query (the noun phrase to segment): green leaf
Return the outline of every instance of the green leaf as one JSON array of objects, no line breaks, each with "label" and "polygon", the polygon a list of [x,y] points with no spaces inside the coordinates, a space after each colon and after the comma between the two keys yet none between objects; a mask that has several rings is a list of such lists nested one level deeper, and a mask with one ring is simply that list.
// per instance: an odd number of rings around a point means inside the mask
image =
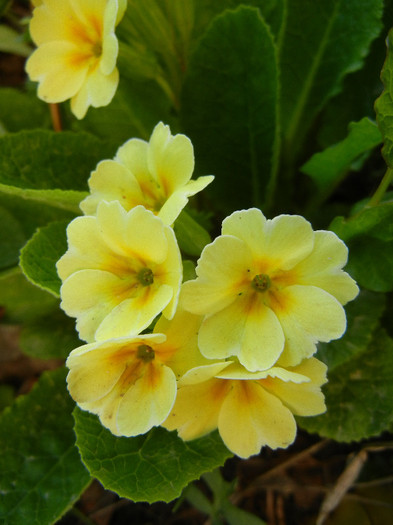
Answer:
[{"label": "green leaf", "polygon": [[211,238],[208,232],[190,216],[187,212],[183,210],[175,222],[174,229],[180,249],[186,254],[199,257],[204,247],[211,242]]},{"label": "green leaf", "polygon": [[23,41],[23,35],[20,34],[12,28],[4,24],[0,24],[0,51],[6,53],[10,53],[18,55],[23,57],[27,57],[31,54],[32,48]]},{"label": "green leaf", "polygon": [[326,397],[327,412],[320,416],[309,418],[298,418],[300,425],[308,431],[317,432],[322,436],[345,442],[363,439],[378,435],[389,427],[393,420],[393,340],[380,328],[375,335],[367,350],[339,366],[328,374],[329,381],[323,389]]},{"label": "green leaf", "polygon": [[6,272],[0,273],[0,306],[3,310],[2,321],[9,324],[27,323],[32,322],[41,316],[49,315],[49,313],[58,308],[58,301],[51,295],[30,283],[21,272],[20,268],[17,267]]},{"label": "green leaf", "polygon": [[25,241],[25,236],[19,222],[15,217],[0,205],[0,223],[2,226],[0,230],[0,271],[14,265],[18,259],[19,250]]},{"label": "green leaf", "polygon": [[50,115],[48,105],[43,102],[37,97],[35,93],[29,92],[23,92],[19,90],[11,88],[0,88],[0,121],[8,132],[16,132],[24,129],[49,128],[51,124]]},{"label": "green leaf", "polygon": [[347,327],[346,332],[341,339],[327,343],[319,343],[318,348],[317,357],[327,364],[330,372],[339,365],[349,361],[358,354],[364,352],[372,340],[373,334],[378,325],[385,308],[386,303],[384,294],[376,293],[363,290],[355,300],[350,303],[345,307],[347,316]]},{"label": "green leaf", "polygon": [[321,0],[317,2],[313,0],[288,0],[285,23],[286,29],[280,49],[281,77],[281,120],[285,146],[294,156],[302,143],[309,128],[316,116],[331,97],[340,91],[343,78],[349,73],[360,69],[367,54],[371,43],[378,35],[381,29],[382,0]]},{"label": "green leaf", "polygon": [[53,222],[46,226],[39,229],[21,251],[20,264],[22,270],[28,279],[34,284],[58,297],[60,294],[61,281],[57,273],[56,267],[56,263],[67,250],[67,245],[66,228],[69,222]]},{"label": "green leaf", "polygon": [[381,77],[384,87],[384,91],[376,101],[375,106],[377,117],[377,121],[383,137],[384,145],[382,152],[387,165],[391,168],[393,168],[393,123],[392,119],[393,115],[393,81],[392,77],[393,73],[393,54],[392,50],[393,28],[389,33],[387,40],[387,56],[382,70]]},{"label": "green leaf", "polygon": [[277,134],[277,105],[278,77],[275,45],[269,28],[257,9],[243,6],[234,11],[227,11],[215,18],[204,35],[191,59],[184,87],[181,115],[187,133],[194,144],[197,162],[197,170],[201,173],[215,173],[215,182],[205,191],[211,191],[216,205],[228,211],[252,204],[260,205],[270,200],[274,189],[278,143]]},{"label": "green leaf", "polygon": [[81,462],[75,442],[71,412],[74,405],[66,390],[65,383],[66,370],[62,368],[55,371],[44,373],[29,395],[19,397],[0,417],[0,448],[2,452],[0,456],[0,522],[9,525],[52,525],[75,502],[90,480],[89,474]]},{"label": "green leaf", "polygon": [[57,309],[56,311],[38,319],[33,323],[25,324],[22,328],[19,339],[19,344],[23,353],[32,357],[42,359],[66,359],[69,353],[75,348],[82,344],[75,331],[74,320],[66,316],[61,310]]},{"label": "green leaf", "polygon": [[193,441],[185,442],[180,439],[175,432],[169,432],[162,428],[155,428],[145,435],[132,438],[116,437],[101,425],[97,417],[76,408],[74,413],[77,442],[83,461],[92,475],[98,479],[106,489],[114,491],[122,497],[126,497],[135,501],[146,501],[150,503],[161,500],[168,502],[179,496],[183,488],[191,481],[200,477],[203,473],[223,464],[232,454],[227,450],[217,432]]},{"label": "green leaf", "polygon": [[113,149],[104,142],[89,134],[68,132],[57,133],[44,130],[29,130],[0,137],[0,190],[13,195],[19,195],[26,199],[33,199],[44,203],[78,212],[78,203],[88,190],[87,181],[91,171],[95,168],[98,161],[113,153]]},{"label": "green leaf", "polygon": [[348,171],[352,169],[353,163],[361,157],[365,160],[365,153],[367,153],[381,143],[382,137],[377,125],[366,117],[358,122],[354,122],[350,123],[348,136],[342,141],[328,148],[322,152],[314,154],[301,168],[302,172],[310,176],[314,181],[320,191],[324,191],[337,184]]},{"label": "green leaf", "polygon": [[329,227],[347,244],[349,250],[349,257],[347,269],[360,285],[369,290],[380,292],[393,291],[393,201],[386,201],[376,206],[364,208],[355,215],[347,219],[338,216]]}]

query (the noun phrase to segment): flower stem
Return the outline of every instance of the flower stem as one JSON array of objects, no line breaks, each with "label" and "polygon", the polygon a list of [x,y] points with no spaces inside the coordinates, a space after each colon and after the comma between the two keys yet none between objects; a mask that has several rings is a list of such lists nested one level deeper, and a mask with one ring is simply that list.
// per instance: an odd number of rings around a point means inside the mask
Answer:
[{"label": "flower stem", "polygon": [[393,179],[393,170],[392,168],[388,168],[383,178],[374,194],[371,198],[369,204],[368,202],[368,206],[375,206],[379,204],[386,192]]}]

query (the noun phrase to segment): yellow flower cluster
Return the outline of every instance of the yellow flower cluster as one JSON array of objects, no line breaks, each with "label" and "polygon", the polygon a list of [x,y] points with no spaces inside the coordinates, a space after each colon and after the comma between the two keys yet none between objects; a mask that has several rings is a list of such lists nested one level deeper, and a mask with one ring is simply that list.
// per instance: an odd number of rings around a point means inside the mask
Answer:
[{"label": "yellow flower cluster", "polygon": [[196,268],[197,278],[182,284],[182,260],[172,225],[189,198],[210,183],[213,177],[203,177],[191,182],[194,160],[192,144],[184,135],[172,136],[169,127],[159,122],[148,142],[132,138],[119,149],[114,160],[102,160],[89,179],[90,195],[80,204],[84,215],[73,220],[68,227],[68,251],[57,263],[58,272],[63,282],[61,290],[62,308],[77,320],[79,335],[88,343],[72,351],[67,361],[69,391],[80,407],[98,415],[102,423],[115,435],[132,436],[141,434],[158,425],[177,431],[183,440],[195,439],[217,429],[227,447],[242,458],[257,454],[265,444],[273,448],[289,446],[296,436],[295,415],[310,416],[324,412],[325,406],[321,386],[326,380],[326,366],[314,357],[317,342],[338,338],[345,332],[346,320],[343,305],[357,295],[358,289],[351,277],[342,270],[347,260],[347,247],[330,231],[315,231],[303,217],[283,215],[268,221],[259,209],[237,211],[224,220],[221,235],[204,248]]}]

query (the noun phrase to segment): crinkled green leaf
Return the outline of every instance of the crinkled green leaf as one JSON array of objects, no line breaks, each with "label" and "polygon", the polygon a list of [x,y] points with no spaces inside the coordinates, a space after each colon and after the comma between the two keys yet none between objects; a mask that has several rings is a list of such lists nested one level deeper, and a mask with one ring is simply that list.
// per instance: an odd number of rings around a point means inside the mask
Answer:
[{"label": "crinkled green leaf", "polygon": [[342,364],[350,360],[358,354],[364,352],[372,340],[373,334],[378,325],[386,304],[386,296],[383,294],[362,290],[358,297],[345,307],[347,318],[347,328],[344,336],[340,339],[326,343],[319,343],[318,348],[317,357],[327,364],[330,371]]},{"label": "crinkled green leaf", "polygon": [[175,432],[169,432],[162,428],[155,428],[145,435],[132,438],[116,437],[103,427],[96,416],[75,408],[74,413],[77,444],[84,463],[92,475],[100,481],[104,487],[132,500],[149,502],[162,501],[168,502],[179,496],[183,488],[191,481],[199,478],[202,474],[223,464],[226,459],[232,455],[224,445],[217,432],[193,441],[185,442],[179,438]]},{"label": "crinkled green leaf", "polygon": [[284,37],[280,48],[281,78],[281,122],[286,148],[295,149],[301,144],[313,120],[329,99],[340,90],[343,78],[349,73],[360,69],[367,54],[371,43],[378,35],[382,27],[381,20],[383,3],[381,0],[296,0],[288,0],[287,5]]},{"label": "crinkled green leaf", "polygon": [[204,247],[211,242],[210,234],[186,212],[183,210],[175,222],[174,229],[180,249],[186,254],[199,257]]},{"label": "crinkled green leaf", "polygon": [[0,306],[2,310],[2,319],[5,323],[12,324],[27,323],[32,322],[41,316],[45,316],[58,307],[58,301],[51,295],[30,283],[21,272],[20,268],[16,267],[6,272],[0,273]]},{"label": "crinkled green leaf", "polygon": [[22,91],[12,88],[0,88],[0,120],[4,127],[9,132],[16,132],[24,129],[49,128],[51,123],[48,105],[41,101],[36,95],[36,93]]},{"label": "crinkled green leaf", "polygon": [[360,285],[369,290],[383,292],[393,290],[393,201],[386,201],[376,206],[366,207],[348,219],[337,217],[329,227],[347,244],[349,250],[349,257],[347,269]]},{"label": "crinkled green leaf", "polygon": [[346,442],[363,439],[373,436],[377,436],[391,425],[393,418],[393,340],[380,328],[374,336],[372,341],[365,351],[339,366],[328,374],[329,381],[323,389],[326,397],[327,412],[321,416],[306,418],[298,418],[301,426],[311,432],[316,432],[323,436]]},{"label": "crinkled green leaf", "polygon": [[383,155],[388,167],[393,168],[393,77],[393,48],[392,50],[393,29],[389,33],[387,40],[387,56],[382,71],[381,76],[384,86],[384,90],[380,97],[376,100],[375,107],[377,117],[377,121],[383,137],[384,142],[384,146],[382,150]]},{"label": "crinkled green leaf", "polygon": [[22,196],[26,199],[36,200],[44,203],[78,212],[77,205],[88,189],[87,182],[91,172],[99,161],[113,153],[113,147],[93,136],[82,132],[78,133],[68,132],[57,133],[45,130],[28,130],[0,137],[0,190],[9,194]]},{"label": "crinkled green leaf", "polygon": [[274,186],[277,149],[277,107],[278,77],[275,44],[269,27],[263,19],[258,9],[242,6],[236,10],[225,12],[215,18],[205,33],[191,58],[184,88],[181,116],[187,133],[195,146],[197,168],[200,173],[215,173],[215,182],[204,191],[213,193],[215,205],[228,211],[252,204],[260,204],[270,199]]},{"label": "crinkled green leaf", "polygon": [[19,339],[19,344],[23,353],[35,358],[46,359],[56,358],[65,359],[72,350],[82,344],[75,331],[75,325],[74,320],[66,316],[61,310],[57,310],[31,323],[25,324],[22,328]]},{"label": "crinkled green leaf", "polygon": [[367,153],[381,143],[382,137],[377,125],[366,117],[358,122],[352,122],[349,126],[349,132],[347,137],[342,141],[332,146],[321,152],[315,154],[302,166],[301,170],[312,178],[320,191],[323,191],[339,182],[343,175],[352,168],[353,163],[361,157],[365,160],[364,154]]},{"label": "crinkled green leaf", "polygon": [[67,245],[66,228],[69,222],[53,222],[37,231],[21,251],[20,261],[20,265],[24,273],[29,280],[41,288],[48,291],[54,295],[59,297],[60,291],[61,281],[57,274],[56,263],[67,250]]},{"label": "crinkled green leaf", "polygon": [[55,371],[44,373],[37,384],[29,394],[18,398],[12,405],[3,412],[0,418],[0,522],[9,525],[50,525],[57,521],[61,516],[77,499],[89,482],[90,476],[81,461],[76,447],[71,414],[73,403],[67,392],[65,384],[66,369],[62,368]]}]

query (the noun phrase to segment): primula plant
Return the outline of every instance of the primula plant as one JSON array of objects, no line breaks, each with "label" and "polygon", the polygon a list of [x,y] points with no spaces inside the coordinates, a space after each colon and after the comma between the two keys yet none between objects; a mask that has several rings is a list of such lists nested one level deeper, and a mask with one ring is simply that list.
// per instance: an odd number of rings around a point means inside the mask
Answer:
[{"label": "primula plant", "polygon": [[[94,478],[119,496],[137,502],[170,502],[181,496],[211,517],[212,523],[261,523],[268,515],[253,516],[228,501],[228,485],[215,470],[233,456],[244,459],[292,446],[301,431],[348,444],[382,436],[390,443],[393,420],[393,336],[390,321],[393,285],[393,202],[390,187],[393,171],[393,67],[391,1],[291,0],[38,0],[31,2],[0,2],[5,51],[25,56],[25,75],[17,88],[0,87],[0,283],[1,329],[11,330],[19,351],[41,364],[33,385],[21,392],[12,375],[2,375],[0,429],[0,522],[9,525],[51,525],[75,504]],[[212,504],[193,482],[202,478],[214,496]]]}]

